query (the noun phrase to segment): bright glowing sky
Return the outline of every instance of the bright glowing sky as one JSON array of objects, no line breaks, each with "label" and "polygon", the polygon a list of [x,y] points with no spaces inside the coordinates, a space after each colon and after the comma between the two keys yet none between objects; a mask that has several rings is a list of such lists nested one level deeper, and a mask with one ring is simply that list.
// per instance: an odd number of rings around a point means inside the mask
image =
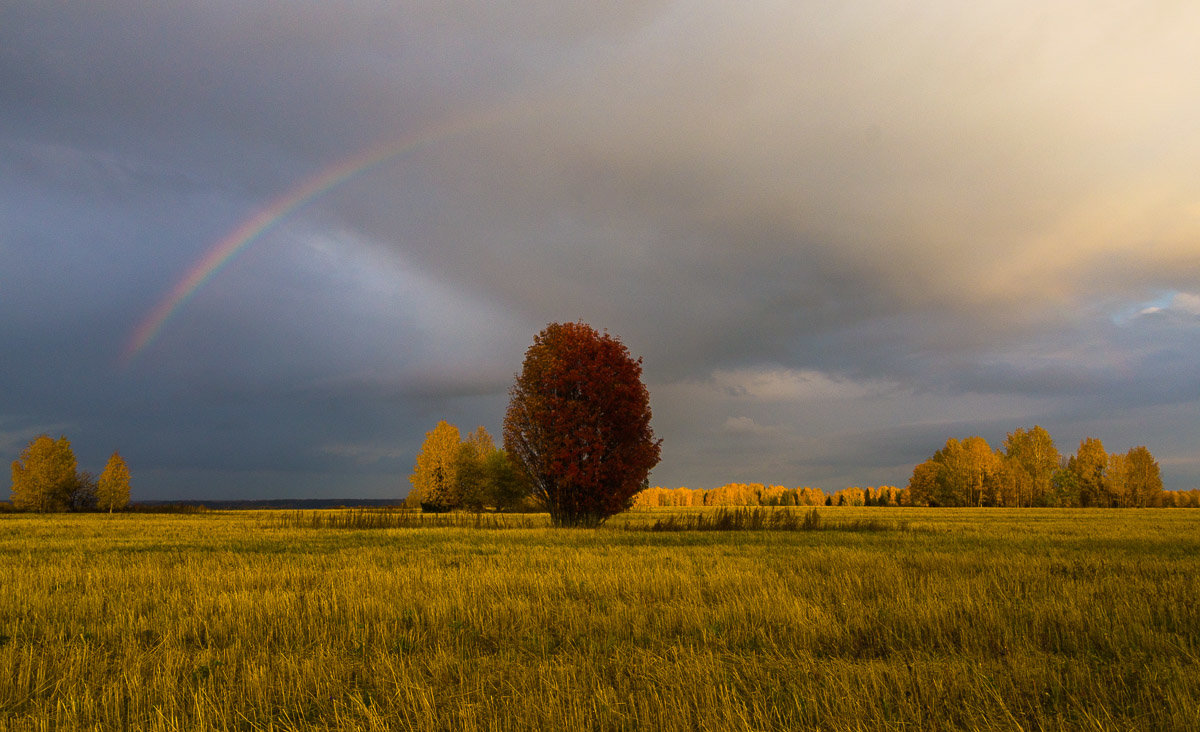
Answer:
[{"label": "bright glowing sky", "polygon": [[[996,447],[1013,428],[1044,425],[1065,453],[1093,435],[1114,451],[1145,443],[1160,461],[1167,488],[1200,488],[1200,4],[1181,2],[562,2],[104,2],[0,4],[0,457],[7,463],[40,431],[71,437],[82,466],[97,472],[114,448],[129,461],[136,498],[400,497],[424,434],[440,419],[499,433],[508,387],[534,334],[548,322],[580,319],[618,335],[644,361],[663,457],[654,484],[708,488],[735,480],[823,487],[899,484],[948,437],[981,434]],[[225,243],[230,257],[195,285],[132,359],[125,353],[156,310]]]}]

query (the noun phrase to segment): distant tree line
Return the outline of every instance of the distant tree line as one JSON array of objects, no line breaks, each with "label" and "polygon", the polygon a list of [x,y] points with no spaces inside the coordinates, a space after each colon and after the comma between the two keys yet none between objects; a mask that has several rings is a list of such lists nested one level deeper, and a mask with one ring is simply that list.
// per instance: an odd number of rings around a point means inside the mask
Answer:
[{"label": "distant tree line", "polygon": [[865,487],[850,487],[828,494],[819,488],[809,487],[790,488],[779,485],[732,483],[712,489],[702,489],[650,487],[638,493],[633,500],[633,507],[744,506],[890,506],[907,505],[907,491],[893,486]]},{"label": "distant tree line", "polygon": [[1099,439],[1085,437],[1075,455],[1062,456],[1048,432],[1040,426],[1008,433],[1002,449],[994,449],[980,436],[948,440],[943,448],[915,467],[908,486],[850,487],[826,495],[820,488],[734,483],[711,489],[649,487],[634,497],[634,507],[699,506],[933,506],[1086,507],[1200,507],[1200,490],[1164,491],[1158,464],[1146,446],[1134,447],[1123,453],[1108,453]]},{"label": "distant tree line", "polygon": [[952,438],[930,458],[915,467],[908,486],[913,504],[939,506],[974,506],[1145,507],[1179,504],[1174,494],[1168,498],[1164,492],[1158,464],[1145,446],[1132,447],[1127,452],[1109,454],[1099,439],[1090,437],[1081,441],[1077,453],[1068,457],[1061,455],[1048,431],[1038,425],[1028,429],[1018,429],[1008,434],[1001,449],[992,449],[983,437],[973,436],[960,441]]},{"label": "distant tree line", "polygon": [[70,443],[64,435],[56,440],[42,433],[28,444],[11,467],[11,502],[14,509],[33,512],[106,511],[123,510],[129,505],[131,480],[129,469],[120,454],[115,451],[98,477],[87,471],[80,472]]},{"label": "distant tree line", "polygon": [[404,502],[406,506],[433,512],[456,510],[481,511],[487,509],[506,511],[527,510],[535,508],[530,501],[531,483],[510,460],[506,452],[496,447],[490,434],[482,425],[462,439],[456,425],[442,420],[427,434],[410,478],[412,488]]}]

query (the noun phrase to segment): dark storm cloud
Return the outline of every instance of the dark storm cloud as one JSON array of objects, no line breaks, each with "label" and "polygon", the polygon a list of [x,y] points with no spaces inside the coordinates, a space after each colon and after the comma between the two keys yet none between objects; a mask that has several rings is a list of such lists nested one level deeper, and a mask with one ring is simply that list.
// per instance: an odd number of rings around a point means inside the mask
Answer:
[{"label": "dark storm cloud", "polygon": [[[952,3],[561,3],[9,3],[0,8],[0,336],[12,347],[0,368],[9,392],[0,403],[0,437],[38,430],[65,431],[95,454],[119,445],[163,493],[399,491],[423,434],[440,418],[498,429],[508,383],[532,335],[548,321],[582,319],[614,332],[643,357],[666,450],[655,480],[698,487],[736,479],[818,484],[904,482],[911,465],[969,426],[993,440],[1040,419],[1069,447],[1085,432],[1131,434],[1114,413],[1157,415],[1173,425],[1197,393],[1200,211],[1196,10],[1171,2],[1100,8],[1084,3],[975,6]],[[134,363],[123,369],[117,357],[135,326],[206,251],[277,196],[363,150],[410,135],[423,141],[290,213],[197,290]],[[1161,435],[1174,488],[1200,481],[1185,445]],[[1153,420],[1142,439],[1155,449]]]},{"label": "dark storm cloud", "polygon": [[[1019,342],[1031,333],[1073,324],[1076,309],[1097,292],[1086,279],[1131,245],[1078,235],[1083,212],[1113,219],[1110,207],[1090,200],[1107,185],[1124,189],[1120,164],[1082,187],[1075,179],[1112,151],[1081,146],[1077,126],[1094,138],[1107,131],[1054,118],[1060,110],[1026,84],[1040,70],[1048,87],[1070,89],[1050,57],[1023,63],[1004,42],[977,60],[957,38],[928,46],[911,21],[898,25],[877,50],[852,37],[823,37],[826,27],[807,30],[803,12],[767,18],[732,11],[733,18],[673,13],[543,94],[528,117],[480,141],[461,160],[442,163],[461,202],[441,223],[454,247],[427,246],[420,250],[432,267],[446,266],[536,312],[569,300],[580,309],[647,327],[646,342],[665,329],[681,345],[713,343],[678,360],[704,370],[709,357],[803,359],[804,341],[826,333],[867,332],[877,321],[906,313],[929,322],[931,348],[972,349],[990,342]],[[1194,280],[1196,266],[1187,236],[1166,236],[1125,278],[1111,277],[1105,296],[1135,296],[1147,279]],[[650,322],[636,316],[648,301],[662,314]],[[1110,70],[1099,67],[1076,80],[1086,86]],[[960,20],[980,26],[989,19],[965,17]],[[846,363],[857,354],[844,351],[835,355]],[[1153,52],[1131,41],[1133,53]],[[460,259],[464,247],[478,256]]]}]

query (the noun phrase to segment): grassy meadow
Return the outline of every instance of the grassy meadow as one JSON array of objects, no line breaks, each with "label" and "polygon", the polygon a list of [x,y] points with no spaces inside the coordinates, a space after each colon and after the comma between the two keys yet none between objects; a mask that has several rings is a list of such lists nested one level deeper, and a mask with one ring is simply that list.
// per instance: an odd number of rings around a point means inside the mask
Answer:
[{"label": "grassy meadow", "polygon": [[215,512],[190,515],[0,515],[0,730],[351,730],[524,729],[551,730],[1200,729],[1200,511],[1152,509],[1109,510],[822,508],[819,520],[788,524],[793,530],[702,530],[684,520],[698,510],[646,511],[618,517],[599,530],[552,530],[542,517],[434,520],[431,525],[363,528],[364,521],[331,521],[336,512]]}]

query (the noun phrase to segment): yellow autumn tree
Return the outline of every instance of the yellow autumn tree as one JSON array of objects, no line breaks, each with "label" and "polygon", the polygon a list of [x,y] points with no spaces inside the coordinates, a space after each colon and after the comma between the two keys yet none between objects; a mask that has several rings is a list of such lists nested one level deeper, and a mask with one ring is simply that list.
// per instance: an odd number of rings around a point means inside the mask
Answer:
[{"label": "yellow autumn tree", "polygon": [[409,503],[416,503],[428,510],[448,510],[460,503],[460,489],[456,468],[461,435],[457,427],[442,419],[426,436],[410,479],[412,490]]},{"label": "yellow autumn tree", "polygon": [[879,486],[877,490],[874,494],[874,504],[882,506],[897,506],[902,505],[903,490],[895,486]]},{"label": "yellow autumn tree", "polygon": [[495,505],[494,486],[488,468],[488,457],[496,450],[493,439],[483,426],[479,426],[475,431],[471,432],[463,442],[459,444],[456,452],[453,471],[457,485],[457,490],[448,492],[457,500],[447,507],[454,508],[468,508],[475,511],[480,511],[487,505]]},{"label": "yellow autumn tree", "polygon": [[944,499],[942,487],[942,473],[944,469],[942,463],[933,458],[931,458],[915,466],[907,487],[913,505],[925,506],[930,505],[939,506]]},{"label": "yellow autumn tree", "polygon": [[659,495],[665,490],[658,486],[645,488],[632,498],[632,508],[647,508],[660,506]]},{"label": "yellow autumn tree", "polygon": [[759,505],[768,506],[776,506],[783,505],[783,497],[787,489],[784,486],[774,485],[762,487],[759,492],[758,499]]},{"label": "yellow autumn tree", "polygon": [[861,487],[848,487],[835,493],[833,499],[834,506],[864,506],[867,494]]},{"label": "yellow autumn tree", "polygon": [[825,505],[826,497],[822,489],[806,486],[800,489],[802,498],[801,505],[810,506],[816,506]]},{"label": "yellow autumn tree", "polygon": [[1067,469],[1075,475],[1078,486],[1080,505],[1085,506],[1107,505],[1108,496],[1105,489],[1105,482],[1109,459],[1108,455],[1100,439],[1088,437],[1081,441],[1077,453],[1069,458]]},{"label": "yellow autumn tree", "polygon": [[685,487],[680,487],[666,491],[665,501],[667,501],[667,505],[677,507],[686,507],[692,505],[692,497],[693,491]]},{"label": "yellow autumn tree", "polygon": [[130,484],[131,478],[129,470],[124,460],[118,452],[114,452],[98,478],[96,496],[98,510],[110,512],[126,508],[130,500]]},{"label": "yellow autumn tree", "polygon": [[973,436],[960,441],[952,437],[928,460],[915,466],[907,488],[910,499],[915,505],[948,506],[966,506],[997,505],[1002,503],[1000,479],[1002,460],[981,436]]},{"label": "yellow autumn tree", "polygon": [[1162,483],[1158,464],[1145,446],[1131,448],[1127,453],[1110,455],[1106,476],[1106,487],[1112,505],[1122,507],[1143,507],[1156,505],[1162,500]]},{"label": "yellow autumn tree", "polygon": [[1052,479],[1060,461],[1060,455],[1048,431],[1037,425],[1028,430],[1020,428],[1007,435],[1004,445],[1005,481],[1009,485],[1001,490],[1001,494],[1014,493],[1017,506],[1038,506],[1045,505],[1052,488]]},{"label": "yellow autumn tree", "polygon": [[18,509],[45,512],[65,511],[70,509],[79,483],[77,472],[77,462],[69,441],[63,436],[55,440],[44,434],[31,441],[22,452],[18,460],[12,463],[12,504]]}]

